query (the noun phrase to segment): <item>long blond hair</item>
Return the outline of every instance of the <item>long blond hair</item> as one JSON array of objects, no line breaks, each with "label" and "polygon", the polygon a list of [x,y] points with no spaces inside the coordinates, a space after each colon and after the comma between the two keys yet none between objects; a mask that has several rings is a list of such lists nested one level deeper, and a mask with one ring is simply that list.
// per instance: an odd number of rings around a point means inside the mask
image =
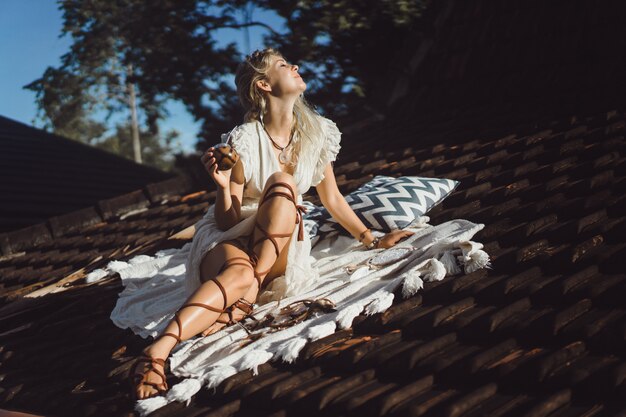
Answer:
[{"label": "long blond hair", "polygon": [[[271,57],[284,58],[280,52],[271,48],[266,48],[262,50],[257,50],[245,57],[238,67],[235,78],[238,98],[245,111],[244,123],[255,121],[263,122],[263,117],[267,110],[267,103],[265,97],[257,87],[257,81],[266,79],[272,62]],[[315,138],[323,137],[323,130],[321,124],[321,116],[305,99],[302,93],[295,101],[293,110],[294,120],[294,129],[293,144],[290,148],[291,165],[295,165],[301,156],[307,154],[307,148],[313,145]]]}]

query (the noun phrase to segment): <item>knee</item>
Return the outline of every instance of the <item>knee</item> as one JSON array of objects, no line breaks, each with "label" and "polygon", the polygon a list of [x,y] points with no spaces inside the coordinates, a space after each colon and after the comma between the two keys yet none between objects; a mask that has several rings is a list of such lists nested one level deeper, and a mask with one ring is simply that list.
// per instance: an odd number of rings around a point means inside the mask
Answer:
[{"label": "knee", "polygon": [[290,174],[279,171],[270,175],[267,181],[265,186],[266,188],[271,185],[277,183],[284,183],[288,184],[295,193],[297,193],[297,186],[294,177]]}]

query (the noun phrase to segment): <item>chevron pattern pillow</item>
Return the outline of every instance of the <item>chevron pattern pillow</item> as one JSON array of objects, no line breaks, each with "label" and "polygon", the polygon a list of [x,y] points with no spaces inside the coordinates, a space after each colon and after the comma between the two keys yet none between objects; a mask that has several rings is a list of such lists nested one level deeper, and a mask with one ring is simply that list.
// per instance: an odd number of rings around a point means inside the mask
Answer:
[{"label": "chevron pattern pillow", "polygon": [[302,204],[307,210],[303,217],[304,228],[311,238],[313,238],[318,235],[319,231],[319,227],[326,221],[330,219],[330,215],[324,207],[317,206],[309,201],[304,200]]},{"label": "chevron pattern pillow", "polygon": [[[397,178],[386,176],[376,176],[376,177],[348,195],[345,199],[357,215],[369,229],[387,232],[396,229],[403,229],[438,204],[457,188],[460,182],[455,180],[423,177],[407,176]],[[309,230],[318,234],[325,234],[334,231],[349,235],[347,231],[336,222],[324,208],[314,206],[315,208],[309,211],[305,217],[316,222],[316,230]]]}]

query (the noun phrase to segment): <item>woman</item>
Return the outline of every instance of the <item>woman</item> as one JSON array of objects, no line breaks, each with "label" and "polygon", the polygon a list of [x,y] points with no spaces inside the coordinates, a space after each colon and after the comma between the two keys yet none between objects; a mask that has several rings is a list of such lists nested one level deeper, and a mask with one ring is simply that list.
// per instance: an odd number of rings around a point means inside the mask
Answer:
[{"label": "woman", "polygon": [[131,371],[134,392],[139,400],[167,392],[163,365],[171,351],[177,344],[198,334],[208,335],[228,324],[232,324],[251,312],[253,304],[264,295],[269,299],[293,294],[313,283],[316,276],[309,263],[310,241],[302,229],[302,195],[312,185],[316,187],[322,203],[339,223],[368,248],[391,247],[413,232],[395,230],[380,238],[375,238],[351,209],[338,189],[331,166],[340,148],[340,133],[333,122],[320,116],[302,98],[306,85],[298,73],[298,66],[289,64],[279,52],[268,48],[249,55],[239,66],[235,80],[239,98],[246,111],[245,123],[222,137],[240,153],[240,160],[228,171],[219,171],[211,147],[201,158],[217,187],[216,202],[197,225],[187,266],[186,285],[190,295],[161,335],[146,349]]}]

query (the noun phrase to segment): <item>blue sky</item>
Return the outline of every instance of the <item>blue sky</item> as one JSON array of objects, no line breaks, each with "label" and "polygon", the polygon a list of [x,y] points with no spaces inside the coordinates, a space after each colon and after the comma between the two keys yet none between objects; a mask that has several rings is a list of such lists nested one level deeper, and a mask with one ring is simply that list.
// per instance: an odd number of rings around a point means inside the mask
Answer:
[{"label": "blue sky", "polygon": [[[0,0],[0,66],[0,115],[31,125],[42,126],[41,121],[37,120],[37,110],[34,93],[22,87],[40,77],[48,66],[56,66],[60,64],[60,57],[69,50],[71,39],[67,37],[59,38],[62,25],[62,14],[55,0]],[[180,145],[185,153],[193,153],[198,126],[180,103],[172,103],[167,107],[171,114],[161,125],[163,131],[174,129],[180,132]],[[236,41],[240,46],[240,50],[244,51],[244,33],[230,29],[219,32],[218,44]],[[258,9],[254,11],[254,20],[260,20],[275,27],[280,32],[284,31],[281,19],[272,13]],[[261,38],[267,29],[252,27],[250,31],[250,46],[252,50],[262,47]]]}]

